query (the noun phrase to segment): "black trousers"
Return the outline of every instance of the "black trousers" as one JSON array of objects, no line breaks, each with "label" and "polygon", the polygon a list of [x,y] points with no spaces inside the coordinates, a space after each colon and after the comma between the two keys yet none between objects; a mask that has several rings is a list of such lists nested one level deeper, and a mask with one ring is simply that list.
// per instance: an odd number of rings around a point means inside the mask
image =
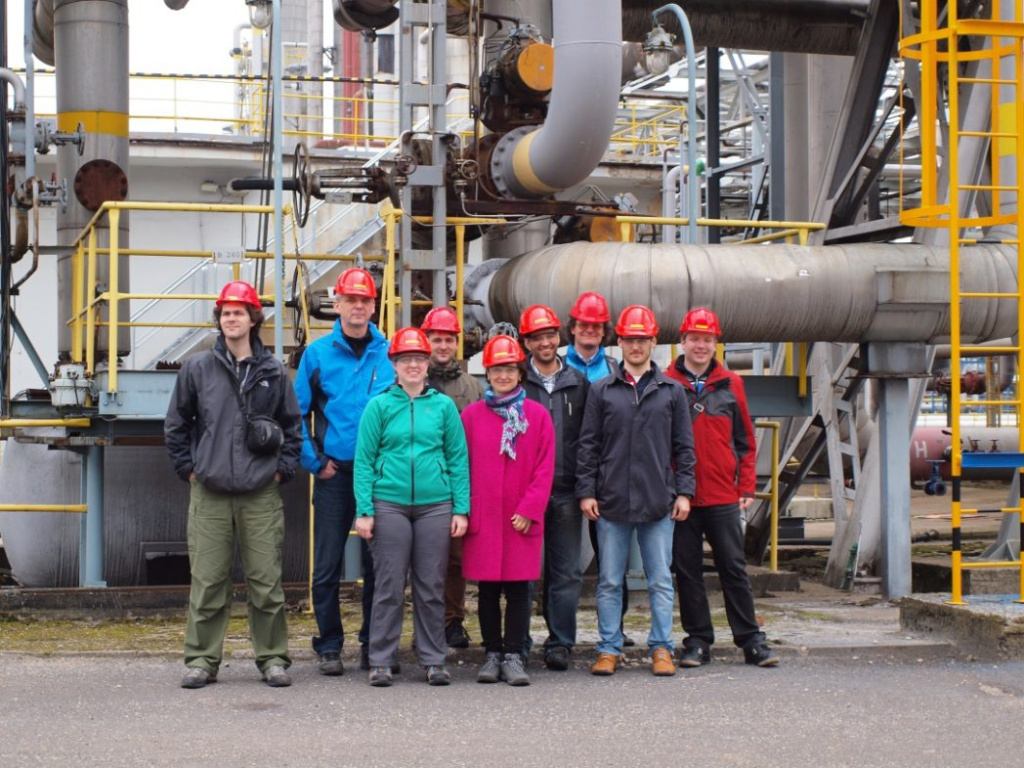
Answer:
[{"label": "black trousers", "polygon": [[[478,587],[478,613],[483,644],[486,652],[493,653],[519,654],[523,651],[524,639],[528,634],[531,614],[530,581],[480,581]],[[501,596],[504,592],[506,601],[504,635],[502,629]]]},{"label": "black trousers", "polygon": [[765,641],[756,620],[752,589],[746,569],[741,511],[738,505],[709,508],[693,508],[686,520],[675,524],[673,544],[673,569],[676,575],[682,625],[688,636],[683,645],[710,647],[714,641],[714,633],[703,575],[703,539],[708,541],[724,595],[726,613],[735,644],[742,648]]}]

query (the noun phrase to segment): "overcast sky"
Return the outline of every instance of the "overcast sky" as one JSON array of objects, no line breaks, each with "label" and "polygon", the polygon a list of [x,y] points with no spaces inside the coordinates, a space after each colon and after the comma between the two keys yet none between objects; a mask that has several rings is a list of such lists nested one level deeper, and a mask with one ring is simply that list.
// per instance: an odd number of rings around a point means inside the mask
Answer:
[{"label": "overcast sky", "polygon": [[[192,0],[182,11],[173,11],[167,8],[162,0],[129,0],[130,70],[136,72],[217,73],[233,73],[232,61],[229,56],[235,26],[248,21],[248,13],[243,0]],[[9,66],[19,69],[23,64],[23,0],[7,0],[8,9],[7,30]]]}]

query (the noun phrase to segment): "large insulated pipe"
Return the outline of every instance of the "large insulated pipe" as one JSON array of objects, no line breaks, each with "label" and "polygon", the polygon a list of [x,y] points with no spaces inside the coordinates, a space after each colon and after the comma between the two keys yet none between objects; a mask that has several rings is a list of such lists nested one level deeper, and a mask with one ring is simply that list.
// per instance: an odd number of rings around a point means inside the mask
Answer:
[{"label": "large insulated pipe", "polygon": [[547,117],[543,126],[517,128],[501,138],[492,155],[491,172],[496,186],[505,197],[520,198],[543,197],[581,182],[596,168],[609,143],[617,109],[621,68],[621,12],[619,0],[560,0],[553,4],[554,80]]},{"label": "large insulated pipe", "polygon": [[[584,291],[598,291],[607,298],[614,313],[635,302],[653,307],[662,330],[658,340],[664,343],[677,341],[681,320],[691,306],[710,306],[718,313],[727,341],[752,342],[819,341],[842,342],[892,341],[941,343],[949,339],[948,251],[942,247],[869,243],[821,247],[637,244],[580,242],[544,248],[511,260],[495,272],[488,286],[487,300],[494,321],[516,322],[525,307],[541,302],[566,315],[576,297]],[[1016,252],[1000,244],[969,247],[971,269],[962,275],[964,292],[1012,291],[1016,281]],[[1017,329],[1015,299],[965,303],[962,312],[965,339],[972,343],[1010,336]]]},{"label": "large insulated pipe", "polygon": [[[58,244],[64,246],[71,245],[104,201],[124,199],[127,195],[128,143],[128,0],[54,0],[57,87],[56,99],[58,131],[74,132],[80,123],[86,134],[84,153],[79,157],[77,145],[70,144],[59,147],[57,153],[57,176],[68,183],[67,210],[58,210]],[[71,315],[72,275],[70,255],[61,255],[58,262],[59,299],[58,306],[58,353],[64,355],[71,349],[71,332],[66,322]],[[105,257],[97,260],[97,280],[101,291],[109,281],[108,261]],[[127,256],[119,260],[119,290],[128,291],[129,266]],[[119,246],[128,247],[128,216],[122,212],[119,224]],[[126,355],[130,345],[129,328],[121,328],[118,340],[118,352]],[[100,248],[109,245],[108,219],[104,219],[99,234]],[[100,333],[97,342],[97,350],[107,351],[107,333]]]},{"label": "large insulated pipe", "polygon": [[[867,12],[870,0],[685,0],[684,8],[691,24],[696,45],[801,53],[819,53],[854,56]],[[650,15],[657,7],[663,4],[661,0],[623,0],[623,40],[642,41],[651,28]],[[669,32],[680,34],[679,25],[672,21],[664,25]]]}]

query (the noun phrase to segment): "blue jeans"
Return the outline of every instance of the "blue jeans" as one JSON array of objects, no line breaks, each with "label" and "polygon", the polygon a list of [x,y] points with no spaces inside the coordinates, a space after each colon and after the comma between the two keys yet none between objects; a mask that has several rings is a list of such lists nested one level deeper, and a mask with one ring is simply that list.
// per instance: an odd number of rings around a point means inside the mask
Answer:
[{"label": "blue jeans", "polygon": [[576,642],[577,624],[577,613],[582,583],[580,556],[582,537],[582,513],[574,495],[564,496],[552,495],[545,514],[543,590],[543,613],[549,634],[544,644],[545,651],[560,646],[571,650]]},{"label": "blue jeans", "polygon": [[[313,495],[314,515],[314,558],[312,592],[313,608],[320,634],[311,641],[316,654],[339,653],[343,645],[343,631],[339,602],[339,587],[343,570],[345,549],[354,520],[356,508],[353,487],[353,473],[351,462],[339,466],[335,475],[329,480],[315,479]],[[369,641],[369,629],[373,600],[374,583],[372,558],[365,540],[360,539],[364,582],[362,601],[363,620],[358,636],[360,644],[366,646]]]},{"label": "blue jeans", "polygon": [[646,643],[651,650],[663,647],[673,651],[675,645],[671,638],[674,596],[670,566],[672,557],[673,521],[668,514],[660,520],[644,523],[621,523],[599,518],[597,522],[597,533],[600,547],[599,580],[597,595],[598,624],[600,639],[596,648],[597,652],[621,655],[623,638],[621,623],[622,586],[628,561],[632,531],[636,531],[647,582],[651,616],[651,629]]}]

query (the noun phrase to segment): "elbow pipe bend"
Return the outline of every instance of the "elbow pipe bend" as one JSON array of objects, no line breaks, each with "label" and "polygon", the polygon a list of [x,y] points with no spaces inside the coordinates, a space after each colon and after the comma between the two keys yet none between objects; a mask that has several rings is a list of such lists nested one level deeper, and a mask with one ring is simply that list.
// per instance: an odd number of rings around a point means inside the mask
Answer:
[{"label": "elbow pipe bend", "polygon": [[491,170],[496,186],[506,198],[533,198],[544,197],[580,183],[596,168],[610,141],[617,109],[622,68],[621,5],[617,0],[564,0],[554,4],[554,81],[546,120],[540,128],[524,127],[508,133],[500,139],[492,155]]},{"label": "elbow pipe bend", "polygon": [[398,9],[394,7],[396,0],[333,0],[333,14],[336,22],[345,30],[355,32],[381,29],[390,25],[398,19],[399,15]]},{"label": "elbow pipe bend", "polygon": [[36,58],[50,66],[55,66],[54,31],[54,0],[35,0],[33,23],[33,52]]}]

